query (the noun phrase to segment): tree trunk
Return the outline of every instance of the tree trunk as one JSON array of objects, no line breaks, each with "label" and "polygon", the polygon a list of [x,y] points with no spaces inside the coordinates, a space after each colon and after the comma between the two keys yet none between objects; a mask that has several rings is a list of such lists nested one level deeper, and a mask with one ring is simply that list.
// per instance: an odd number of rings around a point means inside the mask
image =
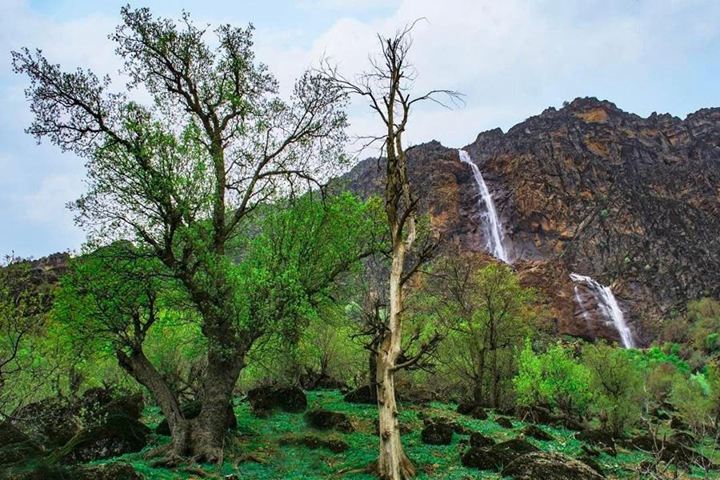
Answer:
[{"label": "tree trunk", "polygon": [[227,428],[227,414],[228,406],[232,400],[232,395],[238,377],[244,365],[244,354],[238,354],[233,358],[229,358],[221,352],[214,352],[212,348],[208,355],[208,365],[203,385],[202,396],[202,408],[198,417],[194,420],[190,438],[193,457],[198,461],[209,463],[222,463],[223,459],[224,442]]},{"label": "tree trunk", "polygon": [[370,392],[375,392],[376,398],[377,398],[377,378],[378,373],[377,364],[378,364],[377,359],[378,355],[377,350],[377,346],[373,343],[373,349],[369,352],[368,363],[368,383]]},{"label": "tree trunk", "polygon": [[117,354],[119,365],[125,370],[137,381],[150,391],[166,419],[171,433],[174,453],[179,456],[185,456],[188,449],[189,422],[182,415],[177,397],[162,376],[147,358],[142,351],[137,351],[128,356],[120,350]]},{"label": "tree trunk", "polygon": [[401,334],[402,289],[401,282],[405,253],[405,246],[403,242],[398,242],[393,250],[393,257],[390,278],[390,308],[388,322],[388,331],[379,350],[377,361],[377,396],[379,416],[380,450],[377,467],[379,478],[393,480],[403,480],[411,478],[415,473],[414,468],[404,452],[401,441],[395,392],[395,368],[397,360],[401,352]]}]

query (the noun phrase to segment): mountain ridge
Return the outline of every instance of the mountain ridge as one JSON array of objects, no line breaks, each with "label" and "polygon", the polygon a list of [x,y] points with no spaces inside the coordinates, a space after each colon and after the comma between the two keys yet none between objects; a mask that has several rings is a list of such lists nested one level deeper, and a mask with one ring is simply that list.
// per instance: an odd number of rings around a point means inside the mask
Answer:
[{"label": "mountain ridge", "polygon": [[[642,345],[657,337],[662,327],[660,320],[689,301],[704,296],[720,297],[720,108],[703,108],[682,118],[656,112],[645,118],[622,110],[610,101],[579,97],[558,109],[550,107],[505,131],[497,128],[478,133],[475,141],[463,147],[480,168],[515,251],[517,271],[534,270],[537,275],[538,262],[555,264],[543,268],[565,277],[572,271],[592,276],[614,288]],[[460,163],[456,151],[433,140],[408,149],[409,174],[420,200],[420,211],[430,213],[433,226],[469,251],[483,252],[484,241],[470,168]],[[591,338],[599,337],[617,339],[611,328],[603,324],[596,306],[589,306],[595,323],[590,332],[579,320],[580,309],[574,306],[571,281],[553,282],[560,291],[551,292],[559,332]],[[372,166],[373,159],[364,159],[343,177],[350,189],[362,195],[378,192],[384,174]],[[542,283],[542,275],[533,283]]]}]

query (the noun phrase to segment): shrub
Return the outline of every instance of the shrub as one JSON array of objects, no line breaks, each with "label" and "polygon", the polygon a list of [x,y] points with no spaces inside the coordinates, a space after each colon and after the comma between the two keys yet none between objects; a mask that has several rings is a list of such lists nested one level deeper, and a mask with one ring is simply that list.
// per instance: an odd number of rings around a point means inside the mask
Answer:
[{"label": "shrub", "polygon": [[592,411],[597,414],[604,426],[615,435],[622,436],[627,428],[631,426],[639,420],[642,414],[643,396],[643,388],[642,373],[627,351],[603,344],[586,346],[583,350],[583,362],[590,374],[590,385],[592,392]]},{"label": "shrub", "polygon": [[518,404],[530,407],[541,405],[546,405],[559,410],[571,417],[582,416],[586,413],[590,399],[590,392],[588,388],[589,378],[589,373],[587,369],[573,358],[569,349],[560,344],[555,345],[542,354],[536,354],[532,349],[530,342],[526,341],[525,346],[519,357],[519,371],[514,380]]}]

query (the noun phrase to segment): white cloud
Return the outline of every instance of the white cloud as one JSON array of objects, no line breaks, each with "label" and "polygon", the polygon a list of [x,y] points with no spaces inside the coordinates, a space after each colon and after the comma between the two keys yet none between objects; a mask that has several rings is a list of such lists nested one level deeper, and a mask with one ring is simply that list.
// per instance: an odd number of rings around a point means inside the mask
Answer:
[{"label": "white cloud", "polygon": [[[419,73],[416,89],[445,88],[464,92],[466,105],[451,112],[430,104],[417,111],[410,126],[407,142],[416,143],[436,139],[450,146],[461,146],[473,141],[478,132],[499,126],[505,129],[547,107],[578,96],[593,95],[615,101],[621,108],[645,115],[657,110],[682,115],[700,107],[720,105],[720,90],[701,87],[716,84],[716,73],[720,71],[720,4],[714,0],[633,0],[586,0],[582,2],[551,0],[393,0],[389,3],[377,0],[303,0],[302,7],[334,19],[330,26],[318,32],[293,21],[258,25],[256,40],[258,59],[268,64],[281,82],[283,92],[289,92],[301,71],[329,55],[349,76],[366,68],[369,52],[377,52],[376,32],[388,34],[423,16],[414,33],[413,61]],[[83,163],[48,146],[38,148],[21,132],[31,119],[22,95],[25,80],[12,75],[8,61],[0,63],[0,156],[5,200],[10,189],[26,222],[72,232],[71,216],[61,207],[82,193]],[[39,46],[53,62],[61,63],[66,68],[89,67],[100,73],[114,74],[120,66],[108,37],[118,22],[117,15],[86,14],[64,21],[37,13],[26,0],[4,0],[0,6],[0,52],[27,46]],[[379,124],[365,104],[358,100],[350,107],[351,134],[367,134],[376,131]],[[238,9],[219,9],[199,4],[191,9],[197,19],[237,23]],[[268,10],[279,9],[278,3],[266,2]]]}]

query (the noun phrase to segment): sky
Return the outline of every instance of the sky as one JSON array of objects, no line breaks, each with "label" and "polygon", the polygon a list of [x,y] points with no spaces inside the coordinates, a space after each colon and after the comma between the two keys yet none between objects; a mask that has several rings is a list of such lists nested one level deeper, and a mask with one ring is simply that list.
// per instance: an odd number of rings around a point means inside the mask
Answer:
[{"label": "sky", "polygon": [[[257,59],[268,65],[286,94],[302,71],[317,65],[321,58],[328,58],[351,76],[367,67],[369,53],[377,50],[376,33],[389,34],[419,18],[410,58],[418,71],[417,92],[432,88],[452,89],[464,93],[464,103],[449,109],[429,104],[415,113],[406,139],[410,145],[435,139],[456,148],[471,143],[479,132],[499,126],[504,130],[547,108],[584,95],[612,101],[623,110],[643,115],[667,112],[682,118],[699,108],[720,106],[720,8],[718,0],[243,0],[163,1],[130,2],[133,7],[148,6],[155,15],[177,18],[184,8],[200,23],[254,24]],[[120,7],[128,2],[77,0],[0,0],[0,253],[36,258],[58,251],[79,251],[85,237],[64,205],[84,192],[84,161],[45,142],[40,145],[23,131],[33,120],[23,93],[28,80],[11,72],[10,51],[24,47],[41,48],[50,61],[68,70],[83,66],[117,78],[120,62],[108,37],[118,23]],[[365,135],[375,129],[376,121],[365,104],[354,102],[349,108],[351,135]]]}]

